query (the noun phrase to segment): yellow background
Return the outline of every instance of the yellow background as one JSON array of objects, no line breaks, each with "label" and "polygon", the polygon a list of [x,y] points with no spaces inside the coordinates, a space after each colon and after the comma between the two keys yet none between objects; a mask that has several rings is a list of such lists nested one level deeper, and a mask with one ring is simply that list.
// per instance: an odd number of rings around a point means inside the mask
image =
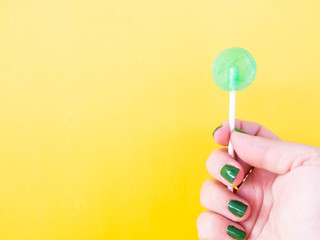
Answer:
[{"label": "yellow background", "polygon": [[237,46],[249,50],[256,60],[258,68],[256,80],[249,88],[237,94],[237,117],[261,123],[276,132],[283,139],[317,145],[320,133],[319,121],[320,59],[320,2],[315,0],[299,1],[277,0],[211,0],[199,1],[101,0],[81,1],[59,0],[50,1],[36,0],[0,0],[0,229],[0,240],[50,240],[197,239],[196,220],[202,209],[198,200],[202,182],[209,176],[205,168],[205,159],[216,146],[211,137],[213,129],[228,117],[228,93],[218,88],[212,80],[211,67],[214,58],[224,49]]}]

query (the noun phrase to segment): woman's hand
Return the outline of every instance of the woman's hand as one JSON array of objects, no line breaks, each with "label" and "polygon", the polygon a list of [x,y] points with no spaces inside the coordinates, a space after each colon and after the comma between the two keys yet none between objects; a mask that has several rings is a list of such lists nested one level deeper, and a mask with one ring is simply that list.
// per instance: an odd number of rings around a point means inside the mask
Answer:
[{"label": "woman's hand", "polygon": [[[229,155],[226,148],[221,148],[212,152],[207,161],[207,169],[214,179],[208,179],[203,185],[201,191],[201,204],[210,211],[201,213],[197,222],[199,236],[200,240],[229,240],[236,239],[267,240],[309,240],[320,239],[320,148],[296,143],[282,141],[274,134],[262,126],[256,123],[237,120],[235,127],[243,130],[249,134],[233,131],[230,135],[228,122],[224,122],[223,126],[215,131],[214,138],[217,143],[226,147],[230,138],[237,156],[236,161]],[[254,169],[235,194],[228,190],[227,186],[235,187],[239,185],[252,167]]]}]

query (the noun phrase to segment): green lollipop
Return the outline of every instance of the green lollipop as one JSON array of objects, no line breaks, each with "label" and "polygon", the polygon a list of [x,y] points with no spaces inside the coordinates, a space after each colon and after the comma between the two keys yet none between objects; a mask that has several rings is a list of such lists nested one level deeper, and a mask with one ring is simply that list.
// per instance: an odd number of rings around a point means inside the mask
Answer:
[{"label": "green lollipop", "polygon": [[[214,80],[219,87],[225,90],[230,92],[229,105],[229,120],[230,132],[234,130],[235,126],[235,92],[242,90],[248,87],[253,81],[256,75],[257,66],[254,59],[250,53],[246,50],[241,48],[229,48],[220,53],[216,58],[213,64],[212,71],[213,76]],[[234,159],[234,152],[233,147],[230,140],[229,143],[228,148],[228,152]],[[233,191],[233,187],[229,187],[230,190]]]},{"label": "green lollipop", "polygon": [[218,86],[224,90],[229,91],[239,91],[244,89],[248,87],[253,81],[256,75],[257,66],[255,61],[251,54],[247,50],[240,48],[229,48],[220,53],[216,58],[213,64],[212,71],[213,77],[215,82]]}]

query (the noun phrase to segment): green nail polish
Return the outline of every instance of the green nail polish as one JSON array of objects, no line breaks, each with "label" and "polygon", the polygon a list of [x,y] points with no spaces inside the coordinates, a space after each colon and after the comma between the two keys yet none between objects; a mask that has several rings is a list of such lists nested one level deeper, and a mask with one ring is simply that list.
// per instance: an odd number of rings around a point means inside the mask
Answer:
[{"label": "green nail polish", "polygon": [[246,232],[243,231],[231,225],[230,225],[227,227],[227,231],[228,235],[235,239],[240,240],[244,240],[246,236]]},{"label": "green nail polish", "polygon": [[225,178],[229,183],[233,183],[239,171],[239,169],[235,167],[228,165],[224,165],[220,172],[220,173],[224,179]]},{"label": "green nail polish", "polygon": [[243,217],[243,215],[244,215],[246,211],[248,206],[245,204],[239,201],[235,200],[230,200],[228,204],[228,208],[232,213],[238,217]]},{"label": "green nail polish", "polygon": [[235,128],[234,130],[241,133],[248,134],[248,133],[238,128]]},{"label": "green nail polish", "polygon": [[214,134],[218,129],[222,127],[222,125],[219,125],[214,131],[212,135],[213,137],[214,135]]}]

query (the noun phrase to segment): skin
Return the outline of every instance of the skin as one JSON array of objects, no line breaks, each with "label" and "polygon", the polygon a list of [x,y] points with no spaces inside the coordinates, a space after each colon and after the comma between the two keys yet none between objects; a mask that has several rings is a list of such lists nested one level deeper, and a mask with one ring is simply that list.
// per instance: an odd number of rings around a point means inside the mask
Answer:
[{"label": "skin", "polygon": [[[309,240],[320,239],[320,196],[319,192],[320,184],[320,148],[296,143],[283,141],[269,130],[259,124],[240,120],[236,120],[236,127],[246,131],[248,135],[233,131],[230,135],[228,122],[224,121],[221,128],[216,131],[214,135],[215,142],[223,146],[227,146],[230,137],[237,156],[235,161],[228,153],[226,148],[217,149],[211,153],[207,161],[207,169],[213,178],[206,180],[202,187],[200,197],[201,203],[208,211],[201,213],[197,220],[198,235],[201,240],[233,240],[226,232],[228,224],[247,232],[246,240],[302,240]],[[243,217],[237,217],[229,211],[227,205],[230,200],[237,200],[247,204],[248,208]],[[226,164],[237,167],[239,171],[232,185],[220,175],[221,168]],[[235,187],[241,183],[244,177],[253,166],[255,168],[236,193],[229,191],[226,186]]]}]

